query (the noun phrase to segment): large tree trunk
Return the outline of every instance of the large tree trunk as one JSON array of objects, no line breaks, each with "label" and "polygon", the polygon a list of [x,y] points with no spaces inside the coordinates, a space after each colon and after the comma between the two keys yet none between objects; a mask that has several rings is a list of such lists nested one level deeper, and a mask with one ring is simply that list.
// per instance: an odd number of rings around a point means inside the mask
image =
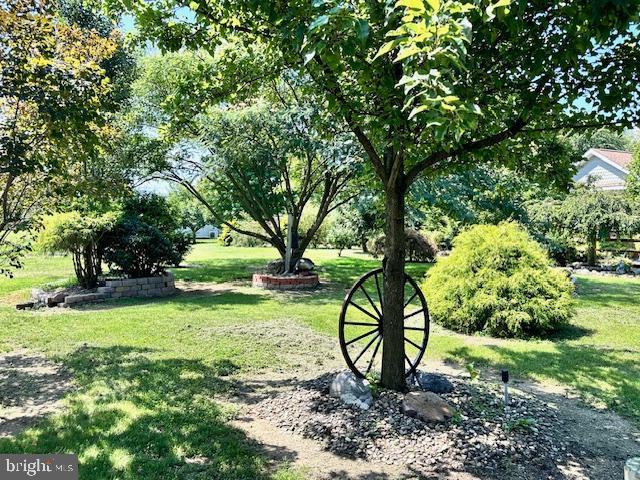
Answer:
[{"label": "large tree trunk", "polygon": [[404,361],[404,297],[405,235],[404,224],[405,214],[404,191],[401,178],[393,184],[387,186],[385,194],[386,225],[385,234],[385,259],[383,263],[385,268],[383,314],[384,318],[383,329],[383,351],[381,383],[383,387],[399,391],[406,389]]}]

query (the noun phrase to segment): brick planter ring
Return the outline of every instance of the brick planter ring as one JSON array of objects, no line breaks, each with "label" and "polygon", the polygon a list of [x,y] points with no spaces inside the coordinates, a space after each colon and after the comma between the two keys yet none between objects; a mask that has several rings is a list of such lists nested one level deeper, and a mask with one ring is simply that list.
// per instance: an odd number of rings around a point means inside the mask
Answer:
[{"label": "brick planter ring", "polygon": [[313,289],[319,285],[319,278],[317,274],[292,276],[254,273],[253,276],[252,283],[254,287],[259,288],[277,290],[290,290]]}]

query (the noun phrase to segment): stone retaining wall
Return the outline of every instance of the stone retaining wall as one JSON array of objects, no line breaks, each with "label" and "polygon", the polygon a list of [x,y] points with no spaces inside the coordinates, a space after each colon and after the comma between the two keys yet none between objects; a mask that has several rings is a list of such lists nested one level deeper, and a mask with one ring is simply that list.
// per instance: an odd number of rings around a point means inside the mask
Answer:
[{"label": "stone retaining wall", "polygon": [[311,289],[317,287],[319,284],[319,278],[317,274],[289,276],[285,275],[279,275],[255,273],[253,275],[252,283],[254,287],[259,288],[278,290],[288,290]]},{"label": "stone retaining wall", "polygon": [[164,276],[129,279],[106,280],[105,285],[97,288],[96,292],[71,295],[66,296],[61,306],[65,307],[103,300],[112,299],[134,297],[159,297],[171,295],[176,292],[174,278],[172,273],[169,272]]}]

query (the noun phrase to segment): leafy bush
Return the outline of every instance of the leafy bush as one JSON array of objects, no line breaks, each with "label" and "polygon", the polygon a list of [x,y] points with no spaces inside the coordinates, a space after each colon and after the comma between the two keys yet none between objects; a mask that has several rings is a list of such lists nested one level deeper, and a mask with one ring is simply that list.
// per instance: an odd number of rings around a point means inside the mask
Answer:
[{"label": "leafy bush", "polygon": [[193,235],[190,233],[177,231],[166,235],[168,239],[172,244],[173,256],[171,263],[174,266],[178,267],[193,245]]},{"label": "leafy bush", "polygon": [[339,221],[333,223],[327,235],[327,243],[330,247],[339,249],[338,256],[341,256],[342,250],[350,248],[358,242],[356,231]]},{"label": "leafy bush", "polygon": [[433,320],[446,327],[464,333],[484,332],[498,337],[523,337],[545,334],[553,330],[573,316],[572,285],[565,275],[550,267],[550,260],[539,244],[534,241],[516,223],[503,223],[497,226],[487,225],[478,225],[458,235],[454,241],[454,248],[450,256],[439,260],[436,266],[429,271],[423,285]]},{"label": "leafy bush", "polygon": [[109,264],[111,269],[121,272],[132,278],[146,277],[163,274],[167,265],[175,265],[178,254],[172,241],[155,227],[147,224],[136,218],[124,217],[115,226],[104,238],[104,260]]},{"label": "leafy bush", "polygon": [[79,284],[87,289],[97,286],[98,277],[102,272],[102,260],[103,256],[102,241],[116,222],[117,217],[115,213],[109,213],[102,215],[94,215],[73,211],[51,216],[44,220],[44,229],[37,240],[39,249],[52,253],[63,252],[72,254],[74,268]]},{"label": "leafy bush", "polygon": [[[431,262],[435,260],[438,250],[438,246],[429,237],[418,231],[407,228],[405,231],[405,257],[408,262]],[[385,236],[381,235],[371,242],[370,241],[369,249],[372,255],[377,258],[384,255],[385,241]]]}]

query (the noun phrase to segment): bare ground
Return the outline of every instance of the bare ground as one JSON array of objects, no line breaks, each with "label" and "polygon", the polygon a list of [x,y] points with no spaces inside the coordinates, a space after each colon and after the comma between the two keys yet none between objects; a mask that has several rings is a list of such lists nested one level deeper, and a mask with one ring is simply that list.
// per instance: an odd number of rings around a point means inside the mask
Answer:
[{"label": "bare ground", "polygon": [[55,412],[61,408],[61,401],[64,395],[71,390],[72,386],[69,374],[59,365],[38,354],[24,350],[16,350],[0,356],[0,437],[6,437],[13,436],[31,425],[45,415]]}]

